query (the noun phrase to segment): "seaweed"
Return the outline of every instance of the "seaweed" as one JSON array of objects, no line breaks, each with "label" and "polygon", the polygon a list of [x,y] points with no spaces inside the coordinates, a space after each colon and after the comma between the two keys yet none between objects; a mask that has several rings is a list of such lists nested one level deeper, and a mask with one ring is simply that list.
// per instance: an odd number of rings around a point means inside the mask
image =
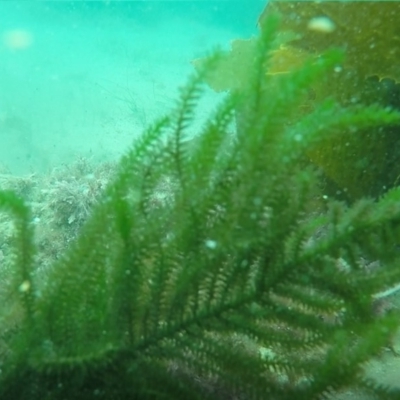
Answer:
[{"label": "seaweed", "polygon": [[[305,162],[305,154],[339,134],[399,124],[400,112],[375,105],[342,105],[333,97],[319,103],[301,117],[297,110],[312,86],[321,84],[344,56],[337,48],[322,53],[317,63],[311,59],[286,74],[264,74],[277,42],[279,19],[275,16],[265,19],[257,42],[254,63],[244,87],[228,94],[210,116],[194,141],[188,140],[206,78],[224,55],[213,53],[203,67],[189,79],[171,113],[155,122],[133,143],[94,202],[74,241],[50,266],[45,276],[39,275],[31,212],[26,203],[11,191],[0,191],[0,208],[9,214],[14,226],[12,267],[7,275],[8,286],[0,312],[2,323],[2,359],[0,379],[0,398],[9,399],[234,399],[315,399],[331,397],[347,389],[356,389],[373,398],[399,398],[398,389],[383,386],[366,375],[362,368],[388,344],[399,328],[397,313],[373,314],[374,301],[390,292],[394,283],[400,282],[398,239],[400,232],[400,189],[393,188],[377,201],[362,199],[351,206],[326,198],[319,184],[318,169]],[[237,109],[245,110],[236,133],[229,135]],[[374,262],[379,268],[368,268]]]},{"label": "seaweed", "polygon": [[[297,113],[290,120],[300,118],[326,99],[334,97],[342,106],[358,104],[363,105],[379,104],[384,107],[400,108],[399,69],[400,52],[397,16],[400,11],[400,3],[385,1],[297,1],[275,0],[268,3],[259,19],[259,25],[268,15],[278,12],[282,17],[270,63],[264,67],[266,74],[277,76],[291,72],[307,59],[317,62],[322,53],[333,46],[345,51],[345,57],[333,70],[325,72],[330,76],[324,82],[315,82],[304,96]],[[360,130],[350,135],[346,133],[327,140],[308,153],[309,160],[323,170],[328,194],[351,202],[366,196],[377,198],[396,184],[400,171],[398,166],[399,126],[385,128]],[[239,90],[246,85],[246,80],[250,73],[256,51],[255,38],[234,40],[230,51],[225,53],[206,82],[216,91]],[[205,60],[193,60],[194,65],[199,68]],[[245,111],[237,110],[239,121]]]}]

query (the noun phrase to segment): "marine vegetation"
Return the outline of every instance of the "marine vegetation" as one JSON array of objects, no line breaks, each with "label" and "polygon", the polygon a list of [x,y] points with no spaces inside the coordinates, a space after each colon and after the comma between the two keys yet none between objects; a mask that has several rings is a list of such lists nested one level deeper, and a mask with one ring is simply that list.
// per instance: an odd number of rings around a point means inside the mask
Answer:
[{"label": "marine vegetation", "polygon": [[[376,301],[394,291],[399,281],[400,188],[393,188],[377,199],[361,198],[351,206],[326,196],[317,167],[309,163],[306,155],[322,142],[343,134],[350,137],[361,131],[399,125],[400,112],[377,104],[342,104],[332,96],[316,101],[308,113],[299,113],[310,88],[325,81],[343,63],[343,51],[331,48],[282,75],[265,73],[279,41],[277,16],[266,17],[257,41],[254,63],[241,90],[228,92],[194,139],[188,141],[205,80],[222,56],[217,52],[190,78],[170,114],[151,125],[123,156],[70,247],[41,275],[34,238],[34,227],[29,207],[11,191],[0,192],[0,206],[14,222],[12,269],[1,283],[1,355],[0,398],[17,400],[164,399],[305,399],[332,398],[346,390],[356,390],[367,399],[399,399],[400,392],[393,387],[385,387],[365,373],[364,366],[390,344],[400,325],[397,312],[376,312]],[[240,129],[234,130],[236,110],[242,110]]]},{"label": "marine vegetation", "polygon": [[[315,82],[310,87],[301,110],[304,114],[314,107],[314,102],[333,96],[341,105],[346,106],[356,103],[365,104],[379,103],[383,106],[400,107],[400,71],[398,67],[400,58],[398,19],[400,5],[399,1],[310,1],[270,0],[259,18],[259,24],[272,13],[279,13],[282,21],[278,33],[280,40],[271,57],[271,61],[266,72],[272,74],[283,74],[289,72],[311,58],[318,59],[324,51],[334,46],[345,50],[346,56],[341,65],[335,70],[327,71],[329,78],[322,82]],[[399,151],[400,145],[398,128],[389,127],[381,128],[379,133],[374,129],[361,130],[350,138],[345,134],[329,138],[318,146],[308,152],[309,160],[323,169],[331,193],[340,192],[340,197],[351,202],[364,196],[379,197],[386,189],[394,186],[400,175]],[[219,91],[234,89],[239,90],[244,86],[256,51],[256,38],[232,40],[231,50],[225,53],[207,81],[214,90]],[[193,61],[196,66],[202,65],[203,59]]]}]

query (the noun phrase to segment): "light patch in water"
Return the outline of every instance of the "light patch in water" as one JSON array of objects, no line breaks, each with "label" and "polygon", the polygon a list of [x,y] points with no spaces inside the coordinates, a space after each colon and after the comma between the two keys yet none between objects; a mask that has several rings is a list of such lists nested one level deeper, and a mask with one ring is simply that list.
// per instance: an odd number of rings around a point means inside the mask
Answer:
[{"label": "light patch in water", "polygon": [[33,36],[29,31],[21,29],[17,29],[11,30],[6,31],[3,35],[3,42],[6,47],[12,50],[22,50],[27,48],[31,46],[33,42]]}]

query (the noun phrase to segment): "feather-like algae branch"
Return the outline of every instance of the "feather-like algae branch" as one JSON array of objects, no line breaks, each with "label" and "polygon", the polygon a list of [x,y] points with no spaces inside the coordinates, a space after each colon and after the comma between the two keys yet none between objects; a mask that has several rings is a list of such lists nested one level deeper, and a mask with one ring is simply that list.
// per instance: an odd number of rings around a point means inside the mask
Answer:
[{"label": "feather-like algae branch", "polygon": [[[171,114],[152,125],[128,150],[76,240],[47,273],[39,291],[19,290],[29,311],[7,343],[11,351],[4,360],[0,380],[0,398],[22,399],[228,399],[317,399],[352,387],[395,399],[398,394],[366,378],[361,368],[387,343],[398,327],[396,315],[372,316],[373,295],[393,281],[400,282],[399,256],[390,240],[398,240],[400,212],[398,188],[376,201],[362,199],[351,207],[324,198],[316,168],[305,161],[308,153],[324,138],[334,137],[345,130],[399,124],[400,112],[373,106],[342,107],[335,99],[326,100],[304,116],[298,108],[311,85],[323,82],[342,55],[335,50],[327,51],[318,61],[310,60],[286,74],[264,74],[264,64],[272,60],[278,20],[267,19],[262,35],[257,39],[255,69],[249,73],[245,88],[231,93],[219,105],[193,143],[188,144],[187,137],[210,65],[192,76]],[[28,209],[13,194],[1,193],[0,206],[15,214],[17,239],[15,268],[11,274],[23,284],[28,278],[33,288],[43,276],[31,274],[33,241]],[[369,273],[359,260],[371,256],[385,264]],[[237,109],[244,109],[235,134],[230,131]],[[160,202],[160,187],[166,196]]]}]

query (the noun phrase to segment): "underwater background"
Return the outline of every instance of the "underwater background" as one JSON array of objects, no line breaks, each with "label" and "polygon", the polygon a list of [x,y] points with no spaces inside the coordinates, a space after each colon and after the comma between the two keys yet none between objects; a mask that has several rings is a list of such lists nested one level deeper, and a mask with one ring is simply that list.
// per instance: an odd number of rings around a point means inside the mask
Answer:
[{"label": "underwater background", "polygon": [[[0,1],[0,305],[0,398],[55,400],[153,398],[241,400],[266,398],[265,389],[277,399],[379,400],[400,398],[398,374],[400,370],[400,252],[399,128],[400,110],[398,3],[361,1],[331,2],[271,1],[264,11],[267,0],[229,1]],[[284,11],[282,21],[268,15],[274,6]],[[346,48],[347,61],[343,62],[341,50],[325,50],[334,44]],[[210,53],[216,46],[229,52]],[[293,29],[300,37],[284,34]],[[320,17],[323,10],[332,17]]]},{"label": "underwater background", "polygon": [[[178,88],[193,69],[191,60],[202,56],[216,46],[228,47],[232,38],[247,37],[257,33],[256,20],[265,5],[266,0],[238,1],[7,1],[0,2],[0,163],[3,170],[18,175],[35,172],[45,172],[62,163],[67,163],[79,157],[89,157],[94,160],[116,160],[149,123],[170,108]],[[202,106],[207,113],[217,97],[211,90]]]}]

